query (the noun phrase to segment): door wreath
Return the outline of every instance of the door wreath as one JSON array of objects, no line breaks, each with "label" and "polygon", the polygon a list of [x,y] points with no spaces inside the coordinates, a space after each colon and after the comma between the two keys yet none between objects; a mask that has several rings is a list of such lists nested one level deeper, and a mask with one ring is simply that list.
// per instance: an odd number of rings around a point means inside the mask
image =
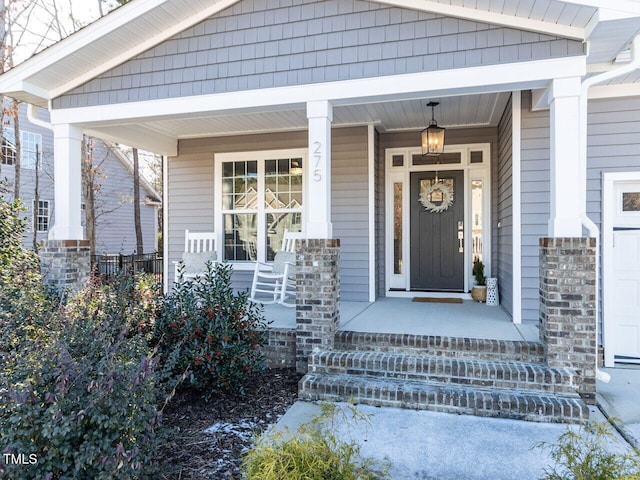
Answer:
[{"label": "door wreath", "polygon": [[[426,210],[432,213],[441,213],[449,208],[453,203],[454,199],[453,190],[450,186],[440,182],[435,182],[428,187],[419,195],[419,200]],[[439,191],[442,196],[442,202],[437,205],[430,200],[432,193]]]}]

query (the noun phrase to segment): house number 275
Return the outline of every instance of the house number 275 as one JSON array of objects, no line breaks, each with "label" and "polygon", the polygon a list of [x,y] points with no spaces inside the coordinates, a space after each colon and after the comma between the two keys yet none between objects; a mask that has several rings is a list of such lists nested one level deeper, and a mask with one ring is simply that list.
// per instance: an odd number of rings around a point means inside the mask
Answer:
[{"label": "house number 275", "polygon": [[313,152],[313,180],[316,182],[320,182],[322,179],[320,164],[322,157],[322,145],[320,141],[315,141],[313,145],[314,145]]}]

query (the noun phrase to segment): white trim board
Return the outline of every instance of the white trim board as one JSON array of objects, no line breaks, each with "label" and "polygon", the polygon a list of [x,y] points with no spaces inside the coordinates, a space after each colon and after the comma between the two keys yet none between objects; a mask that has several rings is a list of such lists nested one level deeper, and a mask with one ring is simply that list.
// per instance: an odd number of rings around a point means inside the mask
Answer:
[{"label": "white trim board", "polygon": [[369,207],[368,211],[369,243],[369,301],[374,302],[376,298],[376,259],[375,226],[375,206],[376,208],[375,194],[375,125],[368,125],[368,199]]}]

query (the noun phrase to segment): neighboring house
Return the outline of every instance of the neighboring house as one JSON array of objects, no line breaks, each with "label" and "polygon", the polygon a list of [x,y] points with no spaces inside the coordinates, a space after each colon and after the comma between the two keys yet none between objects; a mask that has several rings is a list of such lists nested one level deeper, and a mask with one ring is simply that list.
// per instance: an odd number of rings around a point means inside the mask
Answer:
[{"label": "neighboring house", "polygon": [[[133,164],[120,149],[97,138],[90,138],[88,147],[93,150],[94,164],[97,170],[95,204],[96,216],[96,254],[130,254],[135,252],[136,246],[133,212]],[[21,141],[21,154],[20,196],[27,209],[25,215],[30,225],[23,242],[27,247],[33,246],[33,235],[35,227],[38,243],[47,240],[51,225],[55,224],[53,131],[40,122],[32,123],[27,115],[27,105],[21,103],[19,121]],[[145,179],[141,177],[141,220],[145,253],[157,251],[157,209],[161,204],[161,198]],[[3,159],[0,168],[0,178],[8,180],[10,191],[4,194],[7,199],[12,197],[15,178],[15,158],[16,154],[13,121],[9,115],[5,115]],[[38,177],[39,203],[35,210],[35,195],[36,173]],[[48,121],[48,110],[39,109],[40,120]],[[41,158],[37,173],[35,167],[36,151]]]},{"label": "neighboring house", "polygon": [[[619,358],[640,362],[640,98],[640,2],[629,0],[558,0],[504,1],[398,0],[240,1],[134,0],[1,76],[0,92],[50,108],[61,171],[70,179],[77,170],[77,153],[82,132],[165,155],[164,214],[165,262],[180,260],[185,229],[217,232],[218,257],[233,263],[235,286],[248,288],[254,261],[270,259],[284,228],[302,229],[308,238],[324,240],[328,252],[340,239],[339,281],[341,301],[372,301],[385,296],[413,296],[415,291],[434,291],[467,298],[473,283],[471,272],[474,255],[482,258],[489,274],[499,279],[501,307],[517,322],[539,323],[548,363],[561,366],[565,343],[582,363],[568,363],[590,379],[588,398],[595,396],[595,307],[607,366]],[[422,156],[420,132],[430,123],[429,101],[440,101],[434,112],[439,125],[447,128],[443,156]],[[52,239],[82,239],[74,214],[80,206],[78,196],[59,193],[65,217]],[[305,316],[320,300],[298,309],[299,328],[309,338],[326,330]],[[319,295],[331,273],[303,284]],[[335,318],[336,301],[327,307],[325,318]],[[433,189],[436,175],[451,189]],[[452,194],[452,207],[433,213]],[[563,279],[568,275],[581,285],[579,290]],[[584,239],[595,236],[599,249]]]}]

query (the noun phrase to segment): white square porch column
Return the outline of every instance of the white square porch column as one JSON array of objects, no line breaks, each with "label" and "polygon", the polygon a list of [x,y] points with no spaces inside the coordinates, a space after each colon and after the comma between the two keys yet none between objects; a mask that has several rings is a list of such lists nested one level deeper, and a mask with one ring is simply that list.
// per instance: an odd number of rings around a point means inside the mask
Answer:
[{"label": "white square porch column", "polygon": [[551,207],[549,225],[549,237],[582,237],[581,202],[584,197],[581,192],[580,169],[580,136],[582,130],[580,124],[580,104],[581,82],[580,77],[573,77],[553,80],[550,90],[550,175]]},{"label": "white square porch column", "polygon": [[49,240],[82,240],[84,236],[81,221],[81,153],[82,131],[76,126],[69,124],[56,124],[54,128],[54,186],[55,213],[54,224],[49,233]]},{"label": "white square porch column", "polygon": [[306,233],[306,238],[328,239],[332,238],[331,207],[331,137],[332,105],[327,101],[315,101],[307,103],[308,132],[309,138],[308,149],[309,147],[307,175],[308,195],[305,203]]}]

